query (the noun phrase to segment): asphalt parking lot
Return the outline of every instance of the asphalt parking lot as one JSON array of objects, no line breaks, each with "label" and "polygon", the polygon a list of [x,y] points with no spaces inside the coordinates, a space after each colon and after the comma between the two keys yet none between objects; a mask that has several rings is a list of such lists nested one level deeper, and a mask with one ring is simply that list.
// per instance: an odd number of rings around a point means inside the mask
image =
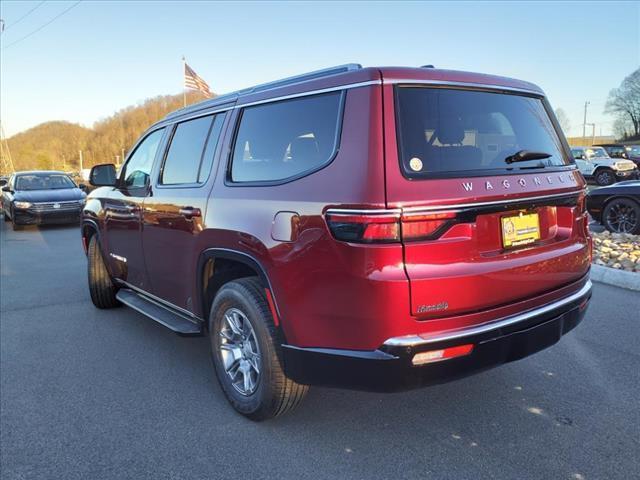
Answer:
[{"label": "asphalt parking lot", "polygon": [[0,346],[1,470],[2,479],[122,479],[126,478],[173,479],[257,478],[450,479],[625,479],[640,478],[640,294],[597,284],[588,316],[578,328],[553,347],[530,358],[451,384],[400,394],[376,394],[315,388],[298,410],[276,421],[255,424],[239,416],[228,406],[214,378],[205,338],[181,338],[128,308],[100,312],[91,305],[86,285],[86,267],[77,227],[30,228],[15,233],[3,223],[1,234]]}]

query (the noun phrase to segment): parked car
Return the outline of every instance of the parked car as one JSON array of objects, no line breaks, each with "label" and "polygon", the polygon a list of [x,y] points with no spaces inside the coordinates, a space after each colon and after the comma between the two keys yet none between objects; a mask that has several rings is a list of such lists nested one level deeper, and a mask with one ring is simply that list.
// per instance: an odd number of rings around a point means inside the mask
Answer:
[{"label": "parked car", "polygon": [[79,222],[81,209],[85,202],[86,195],[83,191],[84,185],[77,186],[64,172],[52,171],[25,171],[12,174],[6,185],[2,187],[2,210],[5,222],[11,220],[14,231],[20,229],[23,225],[35,224],[70,223]]},{"label": "parked car", "polygon": [[571,151],[576,164],[586,179],[593,179],[597,185],[603,186],[610,185],[619,180],[630,179],[635,179],[638,175],[638,171],[634,163],[625,159],[614,159],[609,156],[604,148],[600,147],[581,147],[571,147]]},{"label": "parked car", "polygon": [[594,145],[594,147],[601,147],[605,149],[610,158],[617,158],[628,159],[627,151],[624,144],[618,144],[612,143],[610,144],[602,144]]},{"label": "parked car", "polygon": [[364,68],[348,65],[242,90],[177,111],[149,128],[131,151],[118,176],[113,165],[94,166],[89,179],[98,188],[89,194],[83,213],[82,240],[88,259],[89,292],[96,308],[110,308],[124,303],[181,335],[209,335],[215,373],[225,395],[237,411],[257,421],[279,415],[299,404],[311,384],[379,391],[395,391],[441,383],[530,355],[555,343],[582,320],[591,295],[590,249],[583,179],[542,90],[530,83],[496,76],[425,68]]},{"label": "parked car", "polygon": [[602,224],[607,230],[617,233],[625,233],[640,234],[640,181],[624,181],[608,187],[599,188],[591,191],[587,197],[587,208],[589,213],[594,219]]},{"label": "parked car", "polygon": [[626,155],[627,153],[627,158],[635,163],[640,170],[640,145],[625,145]]}]

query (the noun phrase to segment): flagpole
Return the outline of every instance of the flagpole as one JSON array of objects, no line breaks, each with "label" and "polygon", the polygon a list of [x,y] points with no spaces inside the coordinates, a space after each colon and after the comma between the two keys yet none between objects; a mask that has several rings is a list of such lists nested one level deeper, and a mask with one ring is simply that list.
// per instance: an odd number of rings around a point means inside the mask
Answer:
[{"label": "flagpole", "polygon": [[182,57],[183,69],[182,67],[183,87],[183,105],[185,109],[187,105],[186,102],[186,88],[184,84],[184,81],[186,69],[186,62],[184,54]]}]

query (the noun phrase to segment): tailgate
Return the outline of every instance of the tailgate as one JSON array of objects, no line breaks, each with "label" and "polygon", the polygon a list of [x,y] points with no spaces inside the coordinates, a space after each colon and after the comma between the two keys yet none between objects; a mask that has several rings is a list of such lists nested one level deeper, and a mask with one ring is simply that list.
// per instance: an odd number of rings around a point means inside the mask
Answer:
[{"label": "tailgate", "polygon": [[387,208],[402,212],[401,230],[405,269],[410,282],[411,314],[422,319],[445,317],[480,311],[534,297],[575,281],[587,273],[590,265],[590,247],[584,203],[585,180],[572,164],[568,148],[546,101],[541,95],[523,95],[478,89],[433,88],[429,86],[403,85],[401,80],[386,79],[383,87]]},{"label": "tailgate", "polygon": [[[403,241],[405,267],[411,288],[411,313],[421,318],[432,318],[474,312],[514,302],[556,289],[583,277],[589,270],[589,244],[585,233],[586,217],[583,212],[584,194],[579,191],[539,197],[524,197],[492,202],[479,202],[475,205],[442,209],[403,208],[403,226],[409,224],[412,217],[427,218],[451,211],[452,219],[445,219],[444,232],[433,240]],[[538,219],[538,238],[524,240],[522,245],[509,245],[505,240],[504,223],[524,216]]]}]

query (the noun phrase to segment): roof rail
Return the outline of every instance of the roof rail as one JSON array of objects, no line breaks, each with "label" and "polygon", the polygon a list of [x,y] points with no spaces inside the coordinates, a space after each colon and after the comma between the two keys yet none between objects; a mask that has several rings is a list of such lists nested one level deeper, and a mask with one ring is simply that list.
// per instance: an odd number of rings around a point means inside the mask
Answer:
[{"label": "roof rail", "polygon": [[168,114],[165,119],[176,117],[195,110],[199,110],[220,103],[225,103],[225,100],[231,100],[240,95],[259,92],[283,86],[290,85],[337,74],[360,69],[363,67],[359,64],[351,63],[319,70],[266,83],[228,93],[214,98],[197,103],[175,111]]},{"label": "roof rail", "polygon": [[363,65],[351,63],[314,71],[303,74],[282,79],[258,85],[250,89],[250,93],[254,93],[282,86],[289,85],[315,79],[346,72],[361,69]]}]

